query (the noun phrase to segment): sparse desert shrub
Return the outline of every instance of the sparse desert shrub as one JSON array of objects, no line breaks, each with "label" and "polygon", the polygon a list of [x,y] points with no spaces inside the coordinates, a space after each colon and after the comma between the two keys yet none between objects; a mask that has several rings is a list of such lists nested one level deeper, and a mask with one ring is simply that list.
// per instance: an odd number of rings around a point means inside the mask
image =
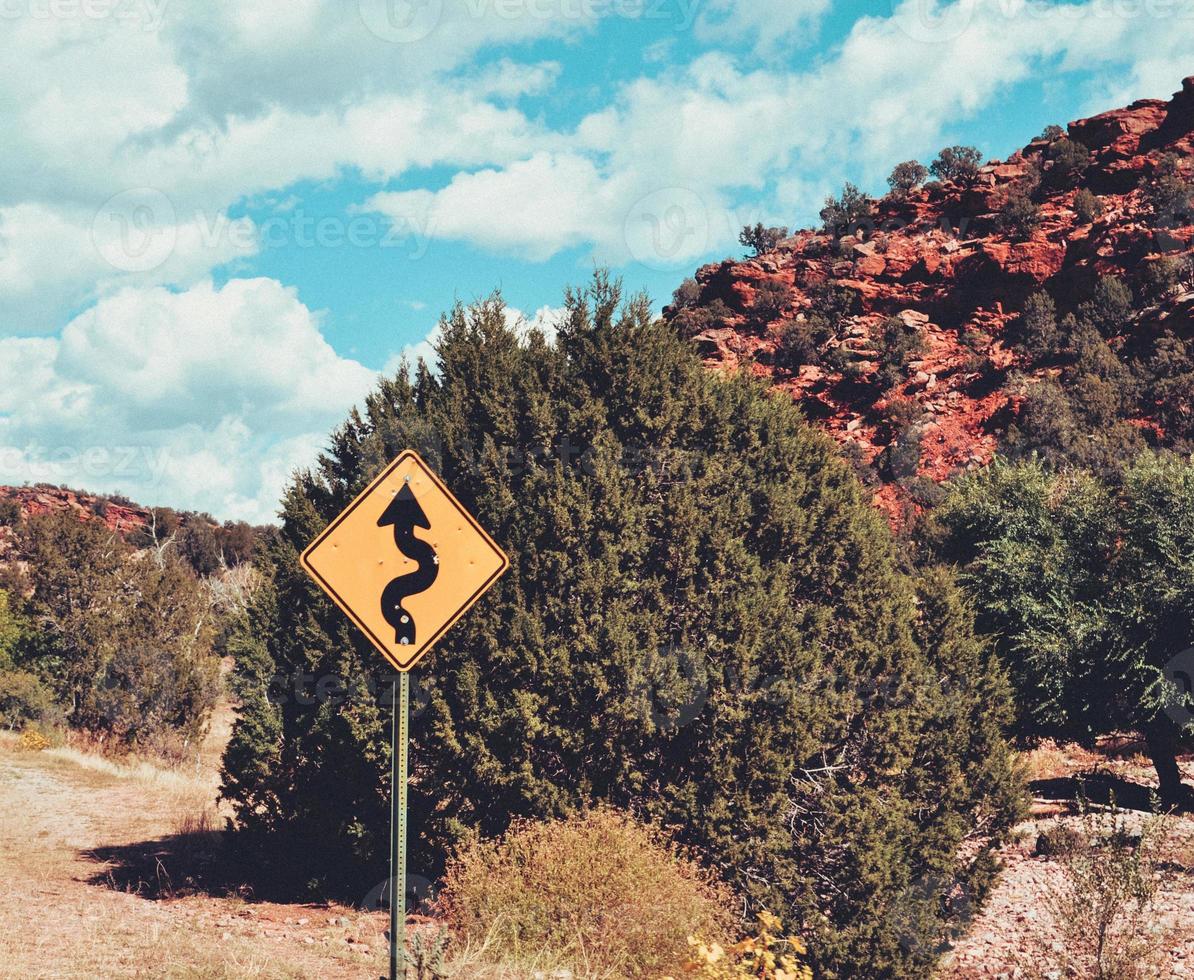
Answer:
[{"label": "sparse desert shrub", "polygon": [[16,501],[8,500],[0,500],[0,526],[15,526],[21,520],[22,514],[20,506]]},{"label": "sparse desert shrub", "polygon": [[1052,193],[1071,189],[1077,184],[1090,162],[1090,153],[1088,148],[1080,142],[1063,137],[1050,144],[1045,153],[1045,162],[1042,174],[1042,186]]},{"label": "sparse desert shrub", "polygon": [[1169,832],[1169,819],[1154,815],[1143,818],[1139,835],[1132,832],[1125,813],[1113,804],[1108,812],[1095,811],[1083,803],[1079,822],[1052,856],[1062,871],[1062,880],[1049,888],[1045,903],[1061,941],[1059,950],[1053,943],[1041,951],[1049,960],[1060,959],[1059,965],[1071,976],[1089,977],[1093,980],[1126,980],[1155,976],[1155,955],[1161,947],[1155,908],[1156,898],[1161,882],[1161,851]]},{"label": "sparse desert shrub", "polygon": [[732,901],[727,891],[710,882],[706,874],[676,851],[660,833],[613,810],[602,808],[565,820],[517,823],[501,839],[467,844],[451,859],[444,876],[438,904],[456,934],[466,942],[486,942],[492,951],[515,962],[548,947],[598,972],[608,971],[616,975],[656,977],[680,968],[688,936],[697,933],[726,945],[732,937]]},{"label": "sparse desert shrub", "polygon": [[836,336],[839,332],[846,318],[856,314],[860,306],[860,300],[858,291],[826,281],[810,290],[810,308],[812,312],[824,316]]},{"label": "sparse desert shrub", "polygon": [[777,354],[777,366],[793,372],[805,365],[819,365],[822,360],[821,349],[833,335],[833,331],[826,318],[818,314],[811,314],[802,319],[787,320],[782,326],[779,335]]},{"label": "sparse desert shrub", "polygon": [[1189,267],[1188,261],[1174,256],[1164,256],[1158,259],[1144,264],[1141,275],[1145,297],[1155,302],[1163,299],[1180,288]]},{"label": "sparse desert shrub", "polygon": [[1036,855],[1041,856],[1054,857],[1069,854],[1079,845],[1081,838],[1080,832],[1067,822],[1057,821],[1039,833],[1034,849]]},{"label": "sparse desert shrub", "polygon": [[909,326],[897,317],[887,317],[872,330],[871,341],[877,353],[878,363],[876,379],[882,389],[889,389],[905,379],[908,364],[926,349],[925,341],[919,330]]},{"label": "sparse desert shrub", "polygon": [[1146,199],[1156,219],[1163,224],[1183,224],[1188,218],[1191,207],[1194,188],[1182,171],[1180,158],[1175,154],[1170,153],[1163,156],[1152,174],[1142,178],[1141,185]]},{"label": "sparse desert shrub", "polygon": [[883,450],[877,460],[880,470],[888,479],[901,481],[916,477],[919,469],[922,451],[923,427],[919,422],[913,422],[903,426],[892,440]]},{"label": "sparse desert shrub", "polygon": [[781,283],[773,280],[769,280],[756,287],[752,313],[756,320],[764,323],[775,319],[781,312],[790,299],[790,290]]},{"label": "sparse desert shrub", "polygon": [[841,236],[869,223],[874,211],[874,202],[872,198],[852,183],[847,181],[839,198],[831,196],[826,198],[825,205],[819,213],[826,233],[836,236]]},{"label": "sparse desert shrub", "polygon": [[680,336],[687,339],[693,338],[707,329],[723,325],[733,317],[733,313],[722,299],[718,298],[702,306],[692,306],[681,309],[673,315],[671,322]]},{"label": "sparse desert shrub", "polygon": [[776,916],[764,911],[757,916],[757,926],[753,934],[727,948],[702,936],[692,936],[689,941],[692,950],[684,968],[684,975],[702,980],[812,980],[812,970],[804,960],[807,950],[805,943],[797,936],[782,937],[782,924]]},{"label": "sparse desert shrub", "polygon": [[996,225],[999,231],[1014,240],[1028,240],[1039,225],[1039,208],[1027,193],[1021,190],[1016,190],[1007,195],[996,216]]},{"label": "sparse desert shrub", "polygon": [[983,155],[976,147],[956,145],[941,150],[929,168],[930,173],[941,181],[953,181],[965,185],[972,183],[978,175]]},{"label": "sparse desert shrub", "polygon": [[1043,291],[1037,291],[1029,296],[1021,313],[1018,328],[1020,346],[1032,359],[1039,359],[1055,356],[1059,351],[1061,343],[1058,327],[1055,304],[1049,294]]},{"label": "sparse desert shrub", "polygon": [[50,744],[49,740],[37,729],[31,727],[25,729],[22,733],[19,740],[19,746],[22,751],[39,752],[48,748]]},{"label": "sparse desert shrub", "polygon": [[672,299],[672,307],[676,310],[682,310],[696,306],[700,299],[701,287],[694,277],[686,277],[674,291]]},{"label": "sparse desert shrub", "polygon": [[1076,216],[1081,223],[1087,224],[1092,222],[1102,215],[1103,211],[1102,203],[1093,192],[1086,188],[1082,188],[1075,195],[1073,202],[1073,208]]},{"label": "sparse desert shrub", "polygon": [[751,249],[754,255],[758,256],[775,250],[778,245],[788,234],[788,229],[780,226],[772,227],[766,227],[761,223],[757,223],[753,226],[745,226],[739,236],[739,241],[743,246]]},{"label": "sparse desert shrub", "polygon": [[928,176],[928,169],[916,160],[909,160],[896,165],[887,180],[893,196],[900,198],[906,196],[909,192],[922,184]]}]

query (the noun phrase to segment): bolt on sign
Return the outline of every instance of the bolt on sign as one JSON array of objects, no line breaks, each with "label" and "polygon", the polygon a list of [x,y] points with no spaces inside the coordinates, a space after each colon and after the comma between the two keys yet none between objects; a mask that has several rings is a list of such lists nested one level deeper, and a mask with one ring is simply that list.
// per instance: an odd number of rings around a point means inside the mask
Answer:
[{"label": "bolt on sign", "polygon": [[404,451],[303,551],[300,560],[305,569],[398,671],[409,671],[430,648],[509,567],[506,555],[414,451]]}]

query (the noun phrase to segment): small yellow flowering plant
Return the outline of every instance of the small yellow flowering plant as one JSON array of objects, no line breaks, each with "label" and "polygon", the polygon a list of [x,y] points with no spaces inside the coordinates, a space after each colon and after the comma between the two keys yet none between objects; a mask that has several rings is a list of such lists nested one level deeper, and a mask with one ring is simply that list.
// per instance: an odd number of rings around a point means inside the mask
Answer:
[{"label": "small yellow flowering plant", "polygon": [[805,944],[797,936],[782,937],[780,919],[765,910],[758,915],[756,933],[727,948],[716,942],[707,942],[698,936],[690,937],[689,943],[693,950],[692,957],[684,966],[685,975],[703,980],[746,980],[751,977],[760,980],[812,980],[812,971],[803,959],[807,952]]}]

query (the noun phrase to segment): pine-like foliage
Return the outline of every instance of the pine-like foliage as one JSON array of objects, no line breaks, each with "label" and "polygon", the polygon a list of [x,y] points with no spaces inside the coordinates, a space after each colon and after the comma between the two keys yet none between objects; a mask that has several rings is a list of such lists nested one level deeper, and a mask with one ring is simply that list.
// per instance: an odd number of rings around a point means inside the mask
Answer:
[{"label": "pine-like foliage", "polygon": [[[297,569],[296,554],[400,449],[417,447],[511,556],[511,570],[417,668],[421,705],[413,723],[413,871],[432,878],[449,846],[468,835],[501,833],[513,817],[556,817],[602,800],[654,819],[692,846],[739,892],[808,932],[820,977],[919,977],[935,953],[950,887],[976,895],[991,864],[985,851],[958,863],[963,835],[1002,832],[1015,814],[1018,789],[999,726],[1006,701],[998,670],[970,631],[970,616],[947,577],[917,585],[899,570],[889,531],[828,439],[805,424],[794,405],[746,378],[711,375],[642,297],[622,305],[618,286],[599,273],[587,290],[569,293],[556,344],[509,327],[499,296],[452,311],[442,322],[437,371],[385,381],[338,432],[314,472],[299,475],[283,500],[283,533],[265,555],[271,580],[241,634],[237,668],[244,709],[225,759],[225,784],[248,842],[287,841],[287,859],[330,884],[367,886],[385,875],[389,708],[368,692],[366,681],[384,676],[377,656]],[[348,677],[346,696],[308,705],[264,696],[272,674]]]},{"label": "pine-like foliage", "polygon": [[995,638],[1014,681],[1019,733],[1029,738],[1050,737],[1090,744],[1100,735],[1132,728],[1145,734],[1165,802],[1177,803],[1188,797],[1174,758],[1182,738],[1189,738],[1190,704],[1174,689],[1175,671],[1189,672],[1188,650],[1194,642],[1194,466],[1182,457],[1144,452],[1112,482],[1078,472],[1053,472],[1035,459],[1014,466],[999,462],[984,472],[958,479],[932,519],[940,555],[958,563],[978,608],[980,627]]}]

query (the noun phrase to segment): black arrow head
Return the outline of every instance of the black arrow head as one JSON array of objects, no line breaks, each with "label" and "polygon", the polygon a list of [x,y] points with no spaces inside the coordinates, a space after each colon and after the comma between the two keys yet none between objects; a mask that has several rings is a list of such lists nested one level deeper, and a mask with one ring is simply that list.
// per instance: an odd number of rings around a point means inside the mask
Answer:
[{"label": "black arrow head", "polygon": [[394,525],[399,528],[409,528],[420,527],[426,529],[430,529],[430,523],[423,510],[414,495],[409,484],[405,483],[402,488],[393,498],[377,522],[379,527],[390,525]]}]

